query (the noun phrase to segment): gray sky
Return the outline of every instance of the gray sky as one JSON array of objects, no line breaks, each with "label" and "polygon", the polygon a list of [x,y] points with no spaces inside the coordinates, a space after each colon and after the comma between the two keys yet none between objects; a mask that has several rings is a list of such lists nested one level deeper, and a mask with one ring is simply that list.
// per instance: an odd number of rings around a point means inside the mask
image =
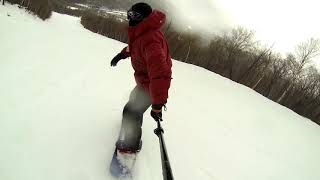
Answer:
[{"label": "gray sky", "polygon": [[[293,51],[295,45],[312,37],[316,38],[320,38],[320,25],[319,21],[320,13],[320,1],[314,0],[240,0],[176,0],[170,2],[172,8],[171,12],[175,12],[176,16],[182,18],[185,23],[181,23],[185,29],[189,24],[194,29],[199,30],[206,33],[211,32],[217,33],[224,29],[226,29],[240,25],[256,32],[257,39],[266,44],[270,45],[274,43],[274,50],[284,53]],[[320,65],[320,57],[318,62]]]}]

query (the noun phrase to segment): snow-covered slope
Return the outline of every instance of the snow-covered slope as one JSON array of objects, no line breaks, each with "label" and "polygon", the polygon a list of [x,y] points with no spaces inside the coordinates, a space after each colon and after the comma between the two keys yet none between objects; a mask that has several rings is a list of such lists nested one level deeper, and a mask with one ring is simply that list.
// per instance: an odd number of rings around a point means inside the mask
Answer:
[{"label": "snow-covered slope", "polygon": [[[11,5],[0,6],[0,100],[0,180],[112,180],[107,170],[112,154],[120,123],[122,109],[128,98],[130,90],[134,87],[133,73],[129,60],[121,61],[117,67],[111,68],[109,63],[113,56],[126,45],[90,32],[81,27],[80,19],[54,13],[51,19],[44,22]],[[319,166],[320,158],[320,128],[312,122],[244,87],[218,75],[200,68],[175,61],[173,69],[174,73],[168,106],[168,111],[164,113],[165,138],[174,174],[176,180],[291,180],[320,180]],[[162,180],[162,175],[158,139],[153,133],[156,124],[146,112],[143,127],[143,137],[144,145],[137,162],[136,179],[143,180]]]}]

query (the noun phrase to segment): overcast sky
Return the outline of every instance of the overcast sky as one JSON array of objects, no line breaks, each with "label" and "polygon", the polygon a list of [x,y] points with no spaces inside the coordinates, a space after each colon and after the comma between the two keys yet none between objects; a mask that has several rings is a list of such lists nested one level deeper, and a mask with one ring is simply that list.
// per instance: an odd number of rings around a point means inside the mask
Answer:
[{"label": "overcast sky", "polygon": [[199,29],[204,32],[218,32],[226,28],[234,27],[240,25],[256,32],[257,39],[267,44],[274,44],[274,49],[283,53],[292,52],[295,45],[312,37],[316,38],[320,38],[320,1],[314,0],[232,0],[175,0],[171,2],[172,10],[176,15],[183,18],[188,25],[189,25],[194,29]]}]

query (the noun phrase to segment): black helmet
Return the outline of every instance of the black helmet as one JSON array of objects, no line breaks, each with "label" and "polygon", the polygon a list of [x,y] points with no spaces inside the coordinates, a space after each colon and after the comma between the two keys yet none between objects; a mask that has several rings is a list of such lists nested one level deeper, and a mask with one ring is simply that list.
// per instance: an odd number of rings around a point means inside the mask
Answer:
[{"label": "black helmet", "polygon": [[151,6],[146,3],[140,2],[142,3],[137,3],[132,6],[128,11],[127,14],[127,18],[129,21],[129,25],[133,26],[138,24],[140,22],[145,18],[149,16],[152,12],[152,10]]}]

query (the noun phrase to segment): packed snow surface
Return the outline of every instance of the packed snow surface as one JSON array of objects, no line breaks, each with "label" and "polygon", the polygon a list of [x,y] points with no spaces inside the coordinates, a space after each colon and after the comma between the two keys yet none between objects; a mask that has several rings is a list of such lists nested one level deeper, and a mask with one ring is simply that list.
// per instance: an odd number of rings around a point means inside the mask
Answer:
[{"label": "packed snow surface", "polygon": [[[135,85],[129,58],[120,62],[117,67],[111,68],[109,62],[125,45],[119,42],[88,31],[81,26],[79,18],[53,13],[52,18],[45,22],[12,5],[0,6],[0,100],[0,180],[111,180],[108,169],[120,125],[121,113],[131,90]],[[314,123],[267,99],[248,88],[199,67],[174,61],[172,85],[163,124],[166,143],[175,180],[320,180],[319,166],[320,158],[320,128]],[[152,133],[157,124],[150,118],[149,111],[145,115],[143,129],[143,147],[136,164],[135,174],[136,180],[162,180],[162,174],[158,138]]]}]

